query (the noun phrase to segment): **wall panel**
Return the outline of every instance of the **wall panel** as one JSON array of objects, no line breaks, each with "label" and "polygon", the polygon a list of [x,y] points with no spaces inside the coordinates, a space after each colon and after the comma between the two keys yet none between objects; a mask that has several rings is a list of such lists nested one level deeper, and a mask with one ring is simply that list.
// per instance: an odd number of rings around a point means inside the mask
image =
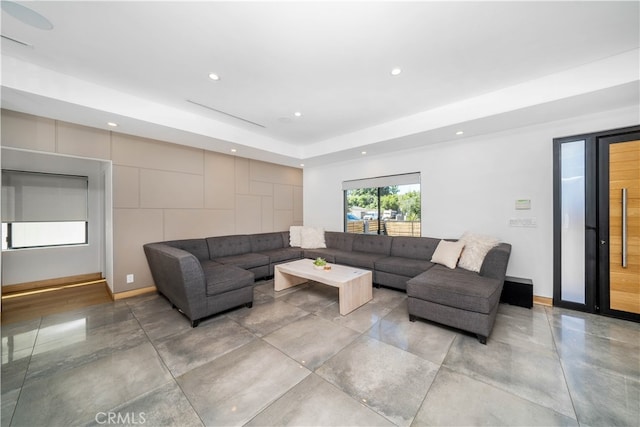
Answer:
[{"label": "wall panel", "polygon": [[113,165],[113,204],[114,208],[140,208],[140,178],[139,180],[140,168],[121,166]]},{"label": "wall panel", "polygon": [[[114,209],[114,268],[115,292],[121,292],[143,287],[150,286],[153,282],[142,247],[145,243],[163,241],[163,211],[159,209]],[[126,283],[126,274],[134,274],[134,283]]]},{"label": "wall panel", "polygon": [[57,153],[66,154],[89,158],[103,159],[108,160],[111,156],[111,136],[109,131],[71,124],[63,122],[56,122],[56,129]]},{"label": "wall panel", "polygon": [[115,133],[113,133],[112,140],[112,159],[115,164],[130,166],[137,166],[143,168],[198,174],[203,174],[204,162],[204,154],[203,150],[178,145],[159,141]]},{"label": "wall panel", "polygon": [[2,145],[6,147],[11,147],[46,152],[55,152],[56,148],[55,141],[55,121],[53,120],[6,110],[2,110],[1,133]]},{"label": "wall panel", "polygon": [[140,172],[140,199],[141,207],[146,208],[204,208],[204,192],[203,188],[204,184],[202,176],[175,172],[141,169]]},{"label": "wall panel", "polygon": [[235,157],[206,151],[205,156],[204,184],[205,188],[205,208],[228,209],[233,210],[235,206],[235,187],[236,189]]},{"label": "wall panel", "polygon": [[235,234],[235,224],[234,211],[229,209],[224,210],[210,209],[166,209],[164,217],[164,240],[173,240],[189,238],[199,238]]}]

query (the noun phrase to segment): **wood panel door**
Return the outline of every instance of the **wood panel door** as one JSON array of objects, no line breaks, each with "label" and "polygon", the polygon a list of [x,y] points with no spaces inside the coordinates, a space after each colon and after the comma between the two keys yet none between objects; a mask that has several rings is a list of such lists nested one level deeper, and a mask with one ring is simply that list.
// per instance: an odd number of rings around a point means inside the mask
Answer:
[{"label": "wood panel door", "polygon": [[640,140],[624,142],[610,143],[609,150],[609,310],[640,314]]}]

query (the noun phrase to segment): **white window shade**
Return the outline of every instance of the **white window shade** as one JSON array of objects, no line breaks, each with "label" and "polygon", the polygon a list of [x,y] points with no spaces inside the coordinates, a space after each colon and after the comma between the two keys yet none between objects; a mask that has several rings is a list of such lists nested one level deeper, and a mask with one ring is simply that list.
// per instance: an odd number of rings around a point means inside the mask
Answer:
[{"label": "white window shade", "polygon": [[45,222],[68,221],[88,221],[88,177],[19,171],[2,170],[2,222]]},{"label": "white window shade", "polygon": [[372,188],[392,186],[403,185],[420,184],[420,173],[410,173],[406,174],[383,176],[379,177],[345,181],[342,184],[342,190],[349,190],[363,188]]}]

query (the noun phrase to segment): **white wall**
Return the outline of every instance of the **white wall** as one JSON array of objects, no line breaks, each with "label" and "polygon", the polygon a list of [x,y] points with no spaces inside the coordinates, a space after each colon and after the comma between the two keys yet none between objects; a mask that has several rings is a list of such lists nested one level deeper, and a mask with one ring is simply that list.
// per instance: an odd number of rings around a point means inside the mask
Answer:
[{"label": "white wall", "polygon": [[7,285],[91,273],[104,272],[105,256],[104,241],[105,237],[104,220],[104,205],[105,201],[103,169],[104,162],[63,156],[38,153],[2,148],[2,168],[44,172],[84,175],[89,177],[89,244],[83,245],[11,250],[2,252],[2,286]]},{"label": "white wall", "polygon": [[[448,142],[429,145],[427,140],[422,148],[402,151],[389,155],[370,157],[323,166],[304,168],[304,225],[323,226],[326,230],[343,231],[343,196],[341,188],[342,181],[411,172],[421,172],[422,216],[422,236],[456,238],[467,230],[496,237],[513,245],[507,275],[533,279],[535,295],[551,298],[553,294],[553,138],[636,125],[639,120],[637,108],[627,108],[555,122],[470,138],[453,138]],[[509,227],[509,218],[537,218],[537,228]],[[531,210],[515,210],[516,199],[531,199]]]}]

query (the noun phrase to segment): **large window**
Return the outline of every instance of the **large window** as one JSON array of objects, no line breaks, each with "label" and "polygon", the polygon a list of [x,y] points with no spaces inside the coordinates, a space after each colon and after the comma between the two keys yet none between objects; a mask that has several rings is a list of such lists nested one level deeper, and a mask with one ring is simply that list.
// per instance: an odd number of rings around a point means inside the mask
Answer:
[{"label": "large window", "polygon": [[86,244],[88,240],[88,177],[10,170],[2,170],[2,249],[15,249],[80,244]]},{"label": "large window", "polygon": [[355,233],[417,236],[421,236],[421,218],[420,174],[415,172],[410,174],[396,175],[357,180],[343,182],[345,230],[346,232]]}]

